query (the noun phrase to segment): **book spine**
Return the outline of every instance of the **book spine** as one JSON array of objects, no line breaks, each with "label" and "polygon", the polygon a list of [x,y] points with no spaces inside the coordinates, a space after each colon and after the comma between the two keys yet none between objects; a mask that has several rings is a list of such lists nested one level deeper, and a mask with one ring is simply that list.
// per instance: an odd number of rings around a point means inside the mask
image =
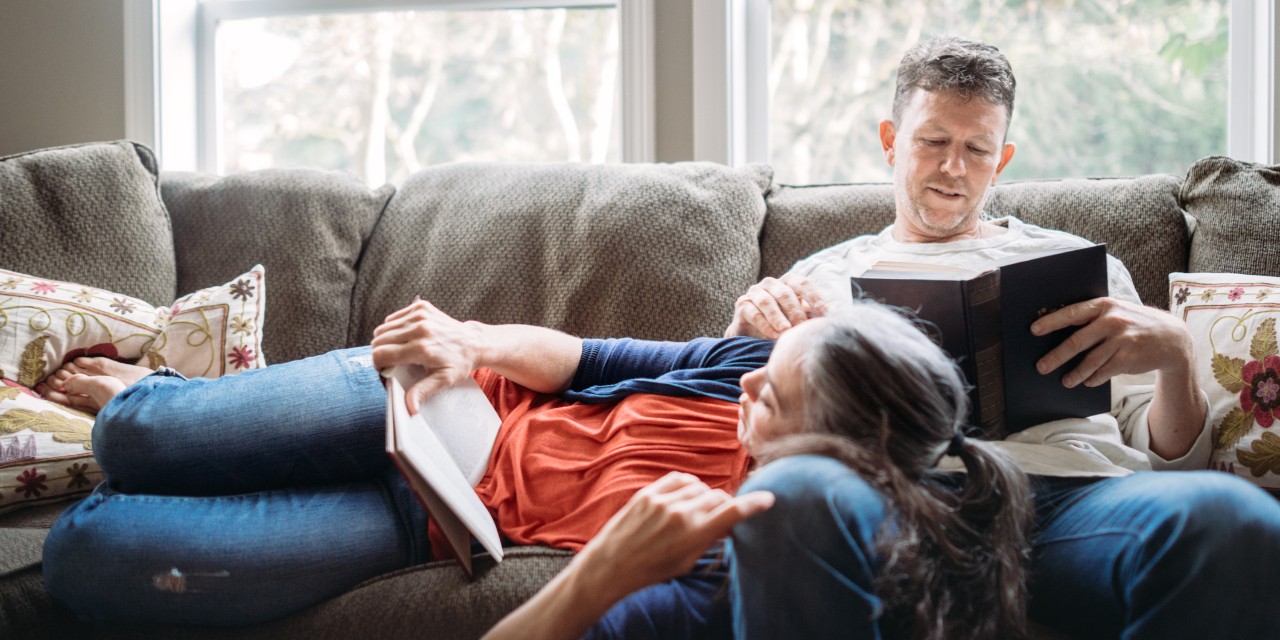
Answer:
[{"label": "book spine", "polygon": [[1005,436],[1004,356],[1001,332],[1001,316],[1000,273],[997,269],[969,281],[966,293],[967,328],[970,334],[970,343],[973,355],[974,375],[972,382],[975,388],[970,398],[975,404],[971,413],[983,436],[989,439],[999,439]]}]

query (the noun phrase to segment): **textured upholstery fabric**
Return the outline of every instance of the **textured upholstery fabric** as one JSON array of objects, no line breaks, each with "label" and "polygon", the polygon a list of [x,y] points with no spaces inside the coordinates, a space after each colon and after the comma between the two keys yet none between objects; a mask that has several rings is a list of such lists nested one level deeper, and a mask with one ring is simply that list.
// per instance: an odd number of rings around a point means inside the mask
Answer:
[{"label": "textured upholstery fabric", "polygon": [[352,289],[355,283],[357,262],[375,223],[395,188],[389,185],[371,190],[349,174],[312,170],[269,170],[219,177],[201,174],[166,173],[161,183],[164,199],[172,214],[179,290],[186,293],[227,281],[257,264],[264,265],[270,286],[265,316],[264,354],[268,363],[295,360],[346,346]]},{"label": "textured upholstery fabric", "polygon": [[1106,243],[1108,252],[1123,262],[1130,272],[1139,295],[1145,304],[1162,308],[1168,308],[1168,273],[1185,269],[1190,240],[1185,213],[1178,204],[1177,196],[1181,178],[1159,174],[1130,178],[1074,179],[1013,182],[997,186],[986,210],[994,216],[1012,215],[1028,223],[1072,233],[1098,243]]},{"label": "textured upholstery fabric", "polygon": [[121,141],[52,148],[0,158],[0,268],[47,278],[88,285],[138,298],[153,304],[166,304],[175,297],[175,269],[170,222],[157,188],[157,167],[154,155],[142,145]]},{"label": "textured upholstery fabric", "polygon": [[360,319],[349,339],[352,344],[366,343],[384,317],[419,294],[456,317],[493,322],[521,322],[553,327],[580,335],[678,339],[720,334],[731,317],[733,300],[755,280],[759,265],[757,239],[764,214],[763,193],[768,186],[771,170],[759,164],[734,170],[707,162],[665,165],[524,165],[456,164],[427,169],[407,178],[373,233],[352,304]]},{"label": "textured upholstery fabric", "polygon": [[[1038,226],[1066,231],[1108,245],[1108,251],[1126,264],[1145,303],[1163,307],[1167,305],[1167,273],[1185,269],[1189,240],[1184,214],[1177,202],[1179,179],[1168,175],[1153,175],[1134,178],[1025,181],[996,185],[986,209],[992,217],[1011,215]],[[853,184],[806,187],[774,187],[767,197],[768,212],[761,240],[762,268],[761,277],[783,274],[795,261],[823,248],[860,234],[877,233],[894,220],[894,204],[892,184]]]},{"label": "textured upholstery fabric", "polygon": [[1216,156],[1203,159],[1191,166],[1181,191],[1181,203],[1198,222],[1191,244],[1188,272],[1228,272],[1257,275],[1280,276],[1280,220],[1280,166],[1267,166]]}]

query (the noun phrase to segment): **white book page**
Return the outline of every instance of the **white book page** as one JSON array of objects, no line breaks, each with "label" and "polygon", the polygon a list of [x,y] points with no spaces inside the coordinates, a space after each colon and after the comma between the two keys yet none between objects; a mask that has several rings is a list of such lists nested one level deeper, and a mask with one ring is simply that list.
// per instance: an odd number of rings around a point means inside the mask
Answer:
[{"label": "white book page", "polygon": [[[477,486],[485,473],[501,422],[500,418],[487,397],[473,378],[469,376],[451,387],[441,390],[425,400],[419,408],[419,414],[424,416],[436,436],[444,445],[472,487]],[[407,388],[426,374],[422,366],[402,366],[392,369],[402,387]]]},{"label": "white book page", "polygon": [[[410,416],[405,405],[404,390],[396,374],[387,381],[394,442],[395,454],[420,477],[426,487],[414,486],[460,557],[470,555],[469,539],[455,540],[448,521],[451,515],[476,537],[487,552],[497,561],[501,561],[503,554],[500,537],[493,519],[451,456],[449,451],[421,412],[416,416]],[[415,479],[409,475],[412,486]]]}]

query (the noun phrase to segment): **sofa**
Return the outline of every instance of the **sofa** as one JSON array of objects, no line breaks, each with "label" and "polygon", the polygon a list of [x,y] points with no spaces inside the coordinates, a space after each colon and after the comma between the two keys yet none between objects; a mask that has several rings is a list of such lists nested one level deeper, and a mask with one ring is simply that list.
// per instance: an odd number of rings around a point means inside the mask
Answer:
[{"label": "sofa", "polygon": [[[428,167],[395,186],[368,187],[347,174],[311,169],[270,170],[227,176],[163,172],[149,149],[126,140],[40,150],[0,159],[0,269],[108,290],[156,305],[229,280],[258,263],[265,269],[265,309],[259,354],[267,362],[283,362],[367,342],[381,319],[419,294],[459,318],[539,324],[586,336],[628,336],[677,340],[722,333],[738,294],[763,277],[780,275],[797,259],[854,235],[877,232],[893,219],[892,184],[782,185],[773,183],[769,166],[728,167],[707,163],[617,165],[460,163]],[[468,579],[454,561],[433,563],[373,578],[328,601],[275,622],[249,628],[97,627],[79,622],[43,588],[40,547],[49,526],[73,497],[0,509],[0,638],[222,638],[475,637],[534,592],[568,561],[569,553],[543,548],[512,548],[499,565],[477,555],[475,577]],[[1196,163],[1186,174],[1012,182],[995,187],[987,211],[1101,241],[1129,267],[1144,303],[1168,309],[1170,272],[1227,272],[1280,276],[1280,259],[1270,241],[1280,236],[1278,169],[1213,156]]]}]

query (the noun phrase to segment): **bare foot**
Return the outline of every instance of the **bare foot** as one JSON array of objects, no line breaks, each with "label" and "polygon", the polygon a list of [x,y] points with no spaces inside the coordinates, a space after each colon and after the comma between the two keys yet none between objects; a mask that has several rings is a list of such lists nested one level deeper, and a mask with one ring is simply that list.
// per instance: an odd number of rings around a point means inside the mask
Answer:
[{"label": "bare foot", "polygon": [[36,390],[49,400],[71,407],[96,413],[122,390],[152,373],[150,369],[101,357],[80,357],[64,365],[48,377]]}]

